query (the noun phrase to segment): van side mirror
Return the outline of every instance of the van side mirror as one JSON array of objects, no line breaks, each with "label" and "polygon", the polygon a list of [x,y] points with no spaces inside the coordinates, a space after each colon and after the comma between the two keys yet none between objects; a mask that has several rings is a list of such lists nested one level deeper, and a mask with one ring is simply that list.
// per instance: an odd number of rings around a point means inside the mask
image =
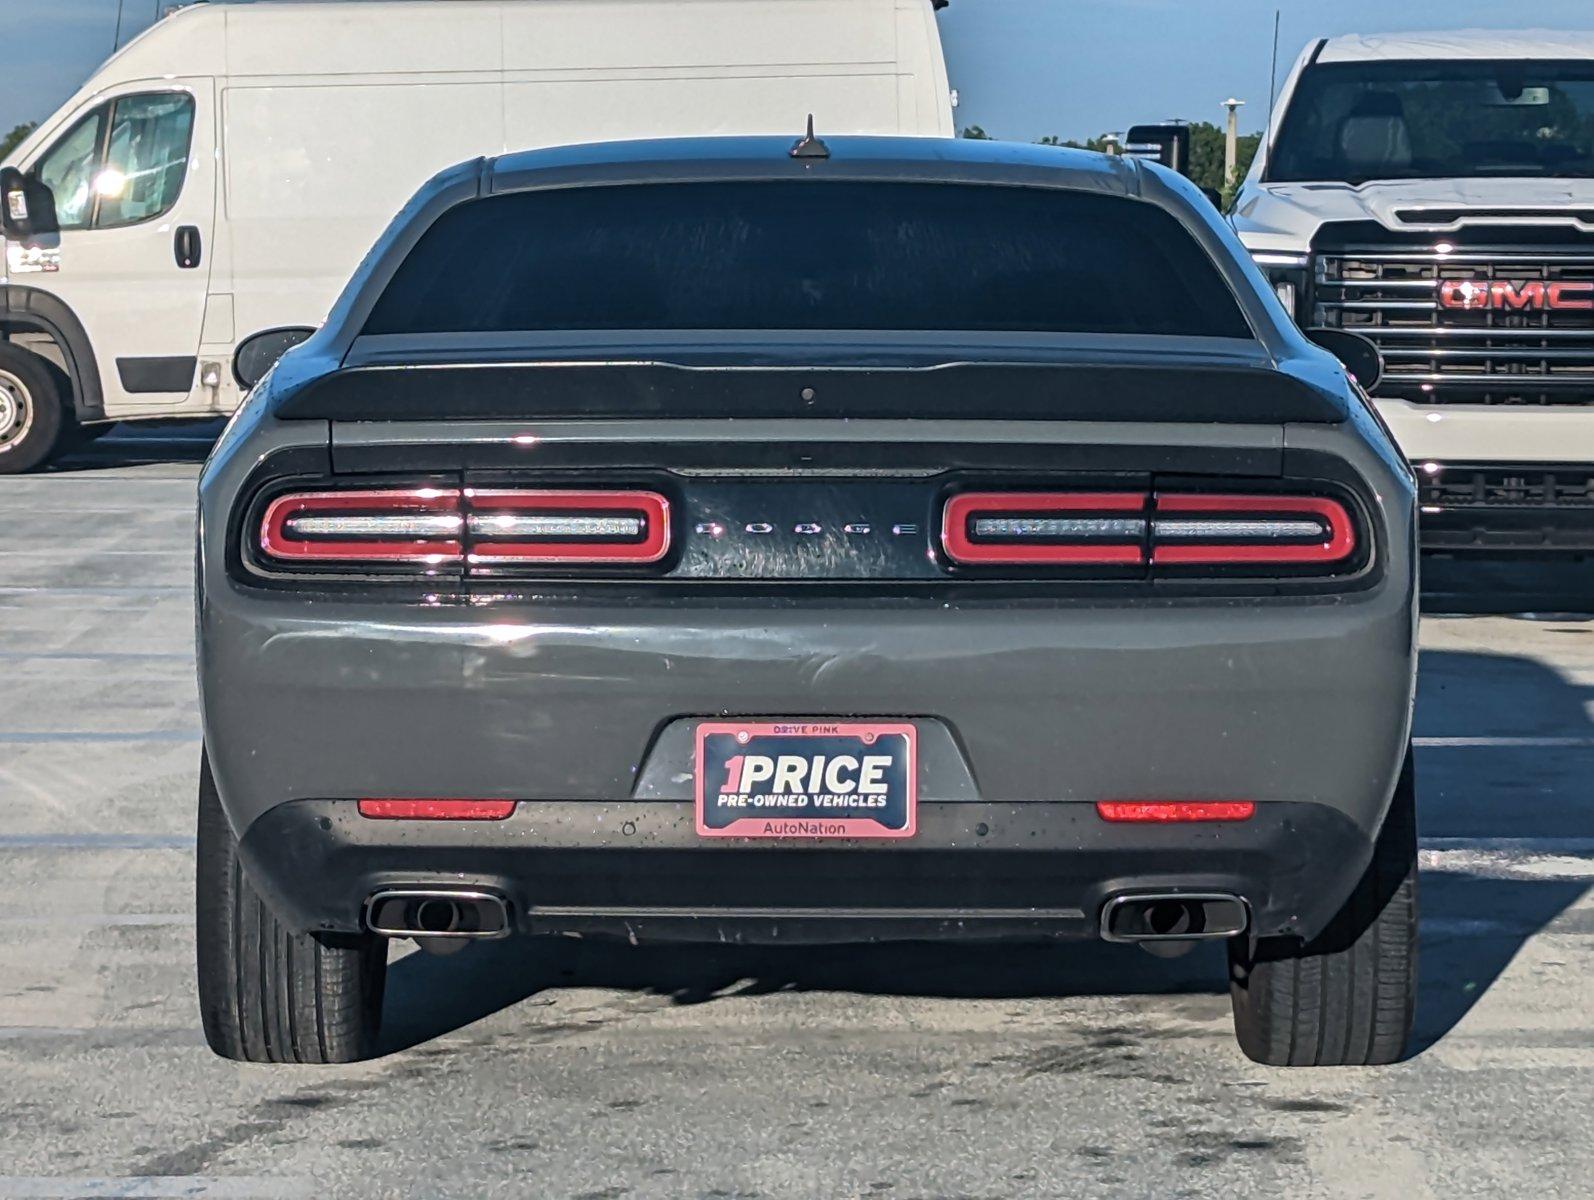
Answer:
[{"label": "van side mirror", "polygon": [[233,359],[233,372],[236,382],[246,391],[252,389],[262,380],[284,353],[308,339],[316,330],[306,327],[287,327],[263,331],[251,336],[239,345]]},{"label": "van side mirror", "polygon": [[26,175],[15,167],[0,168],[0,226],[8,237],[21,241],[59,232],[53,195],[48,187],[34,176]]},{"label": "van side mirror", "polygon": [[1353,379],[1366,391],[1372,393],[1382,378],[1384,367],[1382,355],[1376,344],[1362,335],[1341,329],[1329,328],[1314,328],[1306,331],[1306,336],[1316,345],[1334,355],[1344,366]]},{"label": "van side mirror", "polygon": [[1191,163],[1191,131],[1189,126],[1166,124],[1162,125],[1137,125],[1130,128],[1125,136],[1124,153],[1129,156],[1144,158],[1157,162],[1182,175],[1189,175]]}]

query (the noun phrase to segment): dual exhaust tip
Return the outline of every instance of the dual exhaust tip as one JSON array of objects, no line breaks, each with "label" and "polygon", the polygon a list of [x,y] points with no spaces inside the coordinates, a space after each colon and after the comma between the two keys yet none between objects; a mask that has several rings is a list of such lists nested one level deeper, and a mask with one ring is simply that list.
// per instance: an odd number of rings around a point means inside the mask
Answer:
[{"label": "dual exhaust tip", "polygon": [[367,902],[366,925],[373,933],[390,938],[414,938],[424,945],[429,943],[504,938],[511,932],[507,903],[496,893],[472,890],[407,888],[385,890],[374,893]]},{"label": "dual exhaust tip", "polygon": [[1245,900],[1229,893],[1143,893],[1115,895],[1106,902],[1101,915],[1101,936],[1105,941],[1125,943],[1168,943],[1227,938],[1245,932],[1250,918]]}]

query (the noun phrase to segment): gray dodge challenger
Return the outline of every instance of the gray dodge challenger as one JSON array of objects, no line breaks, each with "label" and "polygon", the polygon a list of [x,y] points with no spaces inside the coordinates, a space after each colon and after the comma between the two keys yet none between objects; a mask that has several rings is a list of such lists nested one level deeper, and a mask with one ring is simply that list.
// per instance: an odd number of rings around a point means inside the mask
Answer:
[{"label": "gray dodge challenger", "polygon": [[426,184],[373,249],[320,330],[275,363],[216,446],[200,481],[198,640],[205,750],[198,802],[198,983],[207,1040],[221,1056],[259,1062],[344,1062],[376,1054],[390,940],[442,954],[474,939],[550,935],[777,943],[1000,938],[1017,954],[1068,954],[1067,942],[1095,938],[1175,955],[1209,938],[1226,942],[1237,1041],[1253,1060],[1282,1065],[1383,1063],[1403,1053],[1415,994],[1416,831],[1409,743],[1415,667],[1414,480],[1356,382],[1370,370],[1358,345],[1299,332],[1211,205],[1182,178],[1133,160],[996,142],[812,137],[654,141],[552,149],[462,164]]}]

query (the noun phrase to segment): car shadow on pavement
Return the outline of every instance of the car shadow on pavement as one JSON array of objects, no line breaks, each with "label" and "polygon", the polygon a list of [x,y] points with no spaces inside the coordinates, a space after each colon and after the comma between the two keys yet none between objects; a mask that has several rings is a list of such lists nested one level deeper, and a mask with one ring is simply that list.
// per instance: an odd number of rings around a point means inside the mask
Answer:
[{"label": "car shadow on pavement", "polygon": [[1215,994],[1226,991],[1224,955],[1209,945],[1175,960],[1156,959],[1131,947],[1071,942],[1010,945],[907,942],[835,945],[745,946],[694,943],[633,945],[607,939],[525,938],[475,945],[457,955],[441,958],[414,952],[390,966],[383,1036],[386,1052],[395,1052],[444,1035],[541,992],[558,988],[595,988],[666,997],[676,1005],[699,1005],[732,995],[742,997],[788,992],[835,992],[855,995],[960,999],[1028,999],[1096,995]]},{"label": "car shadow on pavement", "polygon": [[1475,554],[1453,555],[1434,553],[1421,556],[1422,610],[1425,614],[1470,615],[1533,613],[1594,614],[1594,555],[1570,555],[1540,559],[1508,554]]},{"label": "car shadow on pavement", "polygon": [[151,424],[125,423],[113,426],[107,433],[93,441],[77,446],[51,463],[44,473],[48,475],[80,473],[111,469],[162,464],[203,463],[226,423],[221,418],[203,421]]},{"label": "car shadow on pavement", "polygon": [[[1424,848],[1420,898],[1420,985],[1416,1027],[1408,1056],[1420,1054],[1448,1035],[1482,998],[1529,940],[1582,898],[1592,882],[1585,870],[1594,823],[1588,780],[1594,777],[1594,687],[1575,684],[1538,660],[1512,655],[1434,650],[1423,653],[1416,719],[1419,825]],[[1545,633],[1571,643],[1594,639],[1594,623],[1566,622],[1545,626]]]},{"label": "car shadow on pavement", "polygon": [[[1594,733],[1586,711],[1594,690],[1574,685],[1537,661],[1504,655],[1436,651],[1424,654],[1416,736],[1464,741],[1418,745],[1418,792],[1425,867],[1422,878],[1421,984],[1411,1056],[1423,1053],[1457,1026],[1532,937],[1581,897],[1588,883],[1574,877],[1534,877],[1535,864],[1568,839],[1589,834],[1586,782],[1594,765],[1594,744],[1525,745],[1510,738],[1589,739]],[[906,943],[835,946],[632,945],[605,940],[544,938],[476,944],[449,958],[415,952],[391,964],[384,1049],[394,1053],[455,1031],[542,992],[579,986],[663,997],[684,1006],[723,997],[813,991],[866,995],[976,999],[1023,999],[1086,996],[1202,996],[1211,1007],[1227,989],[1223,949],[1204,945],[1181,959],[1157,959],[1132,948],[1092,943],[1009,945]]]}]

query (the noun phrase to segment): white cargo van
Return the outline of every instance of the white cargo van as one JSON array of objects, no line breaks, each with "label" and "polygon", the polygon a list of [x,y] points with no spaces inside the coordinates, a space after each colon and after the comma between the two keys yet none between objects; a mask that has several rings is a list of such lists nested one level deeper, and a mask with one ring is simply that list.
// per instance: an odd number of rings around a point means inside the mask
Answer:
[{"label": "white cargo van", "polygon": [[198,416],[232,411],[247,381],[307,327],[316,326],[378,232],[426,178],[451,163],[521,148],[647,136],[801,132],[811,112],[821,132],[952,136],[951,96],[934,13],[947,0],[392,0],[386,3],[260,1],[192,5],[159,22],[104,64],[75,96],[14,152],[0,174],[5,260],[0,265],[0,474],[26,470],[111,421]]}]

